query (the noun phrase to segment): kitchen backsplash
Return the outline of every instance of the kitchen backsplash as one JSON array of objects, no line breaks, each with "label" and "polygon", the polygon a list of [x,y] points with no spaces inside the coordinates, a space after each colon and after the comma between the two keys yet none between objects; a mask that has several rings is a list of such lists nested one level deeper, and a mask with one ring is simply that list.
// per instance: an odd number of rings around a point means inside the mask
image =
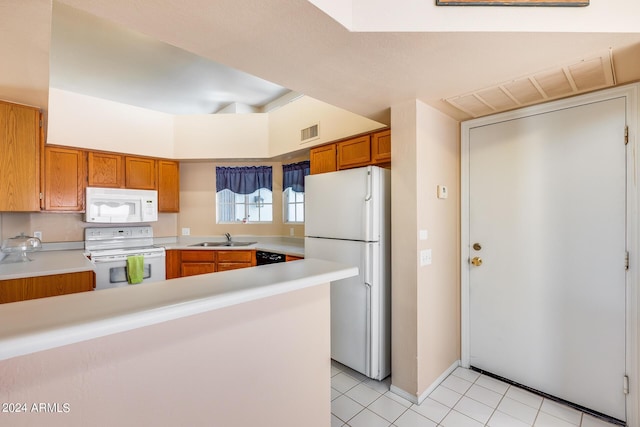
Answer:
[{"label": "kitchen backsplash", "polygon": [[[82,220],[84,214],[68,213],[5,213],[0,213],[0,228],[2,239],[4,239],[18,235],[22,232],[32,236],[34,231],[42,231],[42,242],[71,242],[84,240],[84,228],[91,225]],[[177,236],[177,213],[161,213],[157,222],[151,224],[153,228],[155,236],[160,237]]]}]

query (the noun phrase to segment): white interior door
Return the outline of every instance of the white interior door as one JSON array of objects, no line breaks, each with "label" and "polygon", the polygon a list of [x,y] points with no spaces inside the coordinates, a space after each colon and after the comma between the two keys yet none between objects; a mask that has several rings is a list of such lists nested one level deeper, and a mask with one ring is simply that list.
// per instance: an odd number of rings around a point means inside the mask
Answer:
[{"label": "white interior door", "polygon": [[469,357],[470,365],[619,419],[625,420],[625,396],[623,392],[625,361],[626,148],[624,144],[625,98],[621,97],[473,128],[469,134],[469,258],[481,257],[482,265],[469,265]]}]

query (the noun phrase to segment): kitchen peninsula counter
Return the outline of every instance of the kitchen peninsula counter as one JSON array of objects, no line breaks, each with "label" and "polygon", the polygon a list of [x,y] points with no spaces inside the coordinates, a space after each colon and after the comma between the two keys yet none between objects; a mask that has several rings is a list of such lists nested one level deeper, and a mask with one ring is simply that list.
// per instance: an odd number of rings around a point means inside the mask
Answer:
[{"label": "kitchen peninsula counter", "polygon": [[239,270],[189,277],[125,287],[19,302],[0,306],[0,324],[5,325],[0,330],[0,360],[7,359],[160,323],[303,289],[357,275],[357,268],[317,259],[308,259],[299,262],[274,264]]},{"label": "kitchen peninsula counter", "polygon": [[[230,426],[303,424],[309,427],[323,427],[330,424],[330,287],[330,282],[357,275],[357,268],[317,259],[295,261],[91,292],[0,305],[0,372],[5,386],[0,389],[0,401],[15,404],[14,411],[0,414],[0,424],[17,426],[79,427],[89,425],[218,425]],[[35,402],[45,402],[50,413],[33,412]],[[252,411],[238,411],[238,405],[249,407]]]}]

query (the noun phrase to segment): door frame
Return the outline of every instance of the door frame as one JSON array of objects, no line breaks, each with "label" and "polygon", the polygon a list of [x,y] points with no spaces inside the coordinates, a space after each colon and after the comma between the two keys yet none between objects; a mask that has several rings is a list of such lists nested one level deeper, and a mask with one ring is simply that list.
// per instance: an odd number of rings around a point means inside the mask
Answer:
[{"label": "door frame", "polygon": [[640,376],[639,365],[640,345],[638,308],[640,305],[638,287],[640,260],[639,246],[640,218],[639,204],[640,196],[640,155],[637,139],[639,103],[638,95],[640,84],[636,83],[547,103],[462,122],[461,127],[461,263],[461,365],[468,368],[470,364],[469,289],[469,279],[471,246],[469,225],[470,215],[469,190],[469,163],[470,131],[474,128],[541,114],[621,97],[625,98],[626,108],[626,120],[629,131],[627,149],[627,249],[629,253],[629,268],[626,275],[626,371],[629,378],[629,393],[626,399],[626,420],[628,425],[640,425]]}]

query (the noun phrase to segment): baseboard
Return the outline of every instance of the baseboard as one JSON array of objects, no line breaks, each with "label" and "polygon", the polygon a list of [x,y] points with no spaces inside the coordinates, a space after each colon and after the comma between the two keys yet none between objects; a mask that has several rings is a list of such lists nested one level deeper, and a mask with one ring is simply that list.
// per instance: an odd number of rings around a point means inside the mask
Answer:
[{"label": "baseboard", "polygon": [[423,402],[428,396],[431,393],[458,367],[460,366],[460,360],[457,360],[444,372],[425,390],[418,396],[410,393],[393,385],[390,386],[390,391],[399,396],[415,404],[419,404]]},{"label": "baseboard", "polygon": [[414,404],[418,404],[418,397],[401,389],[393,385],[390,386],[390,391],[395,394]]}]

